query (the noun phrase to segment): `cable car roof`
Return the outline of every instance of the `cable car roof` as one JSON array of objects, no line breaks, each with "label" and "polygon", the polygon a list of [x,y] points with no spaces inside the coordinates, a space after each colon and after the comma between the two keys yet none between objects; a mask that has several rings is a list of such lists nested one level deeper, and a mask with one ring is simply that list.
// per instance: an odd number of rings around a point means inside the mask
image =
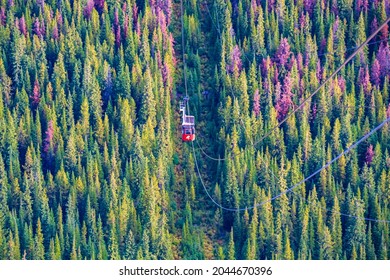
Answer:
[{"label": "cable car roof", "polygon": [[184,116],[183,123],[183,125],[194,125],[195,123],[194,116],[186,116],[188,115]]}]

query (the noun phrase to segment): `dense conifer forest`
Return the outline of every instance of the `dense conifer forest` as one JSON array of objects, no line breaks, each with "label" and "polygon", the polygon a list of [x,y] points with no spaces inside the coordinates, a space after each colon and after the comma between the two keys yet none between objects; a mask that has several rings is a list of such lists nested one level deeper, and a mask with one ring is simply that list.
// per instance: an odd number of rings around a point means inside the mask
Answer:
[{"label": "dense conifer forest", "polygon": [[[290,114],[353,53],[390,15],[390,0],[183,0],[183,14],[178,0],[0,0],[0,259],[356,259],[390,259],[390,127],[389,123],[317,175],[289,192],[290,188],[323,166],[390,116],[390,54],[389,25],[385,26],[360,52],[295,113]],[[196,140],[192,143],[182,143],[179,103],[186,94],[184,75],[187,83],[189,110],[196,120]],[[230,211],[217,207],[216,203],[243,211]],[[263,203],[279,194],[272,202]]]}]

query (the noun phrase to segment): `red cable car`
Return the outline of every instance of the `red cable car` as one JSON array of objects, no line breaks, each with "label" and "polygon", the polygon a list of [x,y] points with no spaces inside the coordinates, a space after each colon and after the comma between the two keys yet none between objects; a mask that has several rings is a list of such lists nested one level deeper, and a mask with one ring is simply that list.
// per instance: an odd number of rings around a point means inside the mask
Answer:
[{"label": "red cable car", "polygon": [[185,102],[180,102],[180,111],[183,112],[182,125],[182,141],[186,142],[190,142],[195,140],[195,123],[194,116],[190,116],[186,115],[185,110]]}]

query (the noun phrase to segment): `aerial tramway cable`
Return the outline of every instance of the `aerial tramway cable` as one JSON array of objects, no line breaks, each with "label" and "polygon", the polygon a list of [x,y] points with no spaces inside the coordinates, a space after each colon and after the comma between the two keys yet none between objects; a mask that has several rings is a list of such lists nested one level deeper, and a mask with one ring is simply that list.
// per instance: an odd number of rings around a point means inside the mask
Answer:
[{"label": "aerial tramway cable", "polygon": [[[220,37],[222,37],[221,30],[220,32],[219,22],[217,22],[218,28],[216,25],[212,17],[210,10],[208,6],[207,1],[205,1],[204,4],[205,5],[212,24],[214,26],[218,33]],[[366,45],[371,45],[383,42],[387,42],[389,39],[383,39],[379,40],[367,43]],[[333,54],[337,52],[337,50],[332,51],[334,52],[324,52],[317,54],[318,57],[323,56],[329,54]],[[353,50],[358,48],[360,46],[354,46],[356,47],[351,47],[344,50],[345,52]],[[245,58],[247,59],[250,64],[252,62],[244,52],[244,54]],[[308,51],[305,53],[314,53],[317,51],[315,50],[310,50],[312,51]],[[263,57],[265,56],[261,54],[258,56]]]},{"label": "aerial tramway cable", "polygon": [[[388,39],[379,40],[374,42],[370,42],[382,28],[387,25],[390,20],[389,16],[382,25],[375,30],[361,45],[351,48],[350,48],[345,51],[356,49],[335,71],[322,83],[318,86],[316,90],[301,102],[300,104],[287,114],[287,116],[275,126],[268,130],[265,135],[264,135],[256,142],[252,142],[253,146],[254,146],[260,143],[266,138],[268,137],[278,128],[285,122],[295,113],[299,110],[302,109],[306,102],[310,100],[313,96],[317,94],[322,87],[328,82],[351,60],[358,54],[361,49],[368,45],[376,43],[388,41]],[[205,152],[205,151],[198,143],[199,148],[204,155],[208,158],[215,161],[223,161],[227,158],[218,158],[211,156]],[[207,2],[204,2],[210,18],[219,35],[222,36],[219,27],[216,26],[211,15]],[[328,52],[317,55],[319,56],[328,54]],[[236,98],[232,89],[231,89],[233,97]],[[248,60],[250,62],[248,58],[246,57]]]},{"label": "aerial tramway cable", "polygon": [[[194,143],[192,142],[193,155],[197,172],[201,183],[208,197],[215,205],[224,210],[236,212],[239,211],[244,211],[256,208],[273,201],[285,194],[292,192],[294,193],[293,190],[312,178],[322,171],[327,168],[336,161],[356,147],[377,131],[383,127],[386,123],[390,121],[390,116],[381,123],[353,144],[346,149],[336,157],[331,160],[313,173],[284,191],[275,196],[274,196],[267,200],[249,207],[237,208],[233,208],[225,207],[214,199],[210,194],[205,185],[201,175],[195,149]],[[290,115],[294,113],[302,107],[303,107],[304,103],[316,94],[323,86],[327,82],[339,72],[366,44],[389,22],[390,18],[389,18],[364,42],[363,42],[347,60],[330,76],[307,98],[283,120],[277,126],[273,128],[261,139],[255,143],[251,141],[253,146],[260,142],[270,135],[274,130],[287,120]],[[185,54],[184,43],[184,28],[183,17],[184,13],[182,0],[180,0],[181,8],[181,22],[183,66],[184,74],[185,90],[187,101],[187,107],[189,107],[189,102],[187,84]],[[343,213],[337,212],[339,215],[369,221],[390,223],[390,220],[383,220],[361,217]],[[206,154],[199,144],[198,145],[201,151],[209,157],[212,158]],[[274,177],[275,175],[271,170],[271,172]],[[217,160],[223,160],[222,158]]]},{"label": "aerial tramway cable", "polygon": [[[357,141],[346,149],[336,157],[329,161],[325,165],[318,169],[313,173],[292,186],[284,191],[274,196],[269,199],[251,206],[239,208],[233,208],[225,207],[213,199],[206,187],[202,178],[196,156],[195,147],[193,143],[192,144],[193,152],[194,156],[195,164],[200,181],[206,193],[212,202],[220,208],[227,211],[232,211],[234,212],[239,211],[243,211],[259,207],[276,199],[298,187],[318,174],[323,170],[327,168],[336,161],[356,147],[364,141],[390,121],[390,117],[389,117]],[[367,218],[359,217],[355,218],[363,219],[369,221],[383,222],[390,223],[390,220],[382,220]],[[352,217],[352,215],[340,213],[341,214]]]},{"label": "aerial tramway cable", "polygon": [[324,82],[320,84],[314,92],[307,97],[295,108],[292,111],[288,113],[286,117],[281,121],[276,126],[271,129],[263,136],[257,141],[253,144],[256,145],[261,142],[266,138],[269,136],[285,122],[296,112],[302,108],[306,103],[308,101],[315,95],[319,92],[321,88],[337,74],[344,66],[356,56],[363,47],[365,47],[370,40],[375,37],[376,34],[383,28],[387,25],[390,20],[390,17],[385,20],[385,22],[372,33],[354,52],[335,70],[330,76],[326,78]]},{"label": "aerial tramway cable", "polygon": [[188,103],[189,99],[187,85],[186,65],[185,52],[185,46],[184,41],[185,43],[184,36],[184,19],[183,21],[184,13],[183,4],[183,0],[180,0],[181,16],[181,31],[182,49],[183,68],[184,79],[185,87],[185,95],[187,103],[188,110],[189,112],[189,105]]}]

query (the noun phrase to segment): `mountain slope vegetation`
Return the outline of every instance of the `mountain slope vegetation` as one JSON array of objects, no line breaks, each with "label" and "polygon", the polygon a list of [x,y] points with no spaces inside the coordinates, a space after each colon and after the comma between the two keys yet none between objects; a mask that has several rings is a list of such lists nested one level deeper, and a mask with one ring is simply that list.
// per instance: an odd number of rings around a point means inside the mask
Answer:
[{"label": "mountain slope vegetation", "polygon": [[[390,5],[388,0],[268,0],[183,0],[183,16],[179,0],[82,0],[44,1],[0,0],[0,259],[390,259],[390,173],[390,124],[384,127],[319,174],[291,191],[287,190],[323,166],[390,116],[389,78],[390,70],[389,26],[384,27],[351,61],[296,113],[289,114],[338,68],[348,56],[386,20],[390,13]],[[187,93],[189,97],[189,111],[196,119],[196,142],[187,144],[181,141],[181,117],[177,105]],[[213,203],[205,188],[216,203],[239,211],[224,210]],[[183,19],[184,45],[182,39],[181,15]],[[279,195],[273,202],[263,203]]]}]

